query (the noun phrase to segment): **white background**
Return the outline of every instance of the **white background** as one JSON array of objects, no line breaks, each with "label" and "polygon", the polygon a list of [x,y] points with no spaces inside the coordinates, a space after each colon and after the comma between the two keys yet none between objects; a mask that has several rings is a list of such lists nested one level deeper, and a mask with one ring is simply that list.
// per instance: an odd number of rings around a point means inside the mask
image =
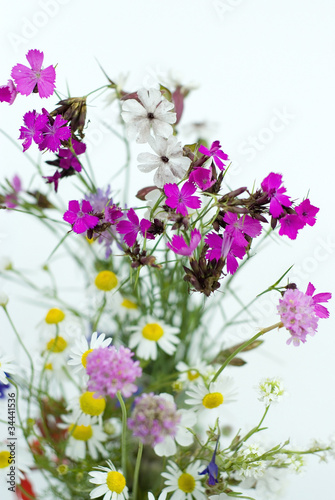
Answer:
[{"label": "white background", "polygon": [[[82,95],[106,83],[95,59],[97,58],[111,78],[117,79],[120,73],[130,73],[126,89],[134,90],[153,81],[153,74],[166,72],[171,68],[180,72],[185,83],[196,81],[201,87],[187,99],[183,123],[206,120],[217,125],[209,139],[219,139],[234,164],[228,182],[234,188],[260,182],[270,171],[282,173],[289,195],[294,199],[303,198],[309,190],[312,203],[321,208],[316,226],[304,229],[294,243],[286,239],[279,246],[275,242],[254,260],[238,283],[240,296],[247,301],[274,282],[292,263],[296,265],[290,276],[303,291],[310,280],[317,288],[317,292],[334,291],[335,261],[335,232],[333,220],[334,154],[334,39],[335,3],[331,0],[282,0],[278,2],[266,0],[232,0],[210,1],[191,0],[162,2],[157,0],[123,1],[54,0],[49,2],[16,0],[14,4],[1,0],[0,41],[0,83],[6,83],[13,65],[19,62],[25,64],[25,54],[31,47],[45,51],[45,65],[57,63],[57,89],[65,94],[67,81],[73,95]],[[290,394],[282,404],[271,410],[267,422],[270,429],[264,439],[273,444],[291,437],[298,449],[310,443],[312,437],[326,440],[334,432],[335,336],[335,313],[333,300],[330,305],[331,319],[320,321],[318,334],[299,349],[285,345],[285,332],[269,334],[262,349],[248,356],[250,363],[244,368],[231,370],[241,388],[239,402],[230,411],[237,428],[256,423],[262,409],[253,388],[262,376],[282,376]],[[26,216],[0,212],[0,255],[9,255],[17,267],[34,269],[42,263],[56,244],[35,221]],[[91,123],[86,137],[91,144],[90,153],[99,183],[103,186],[122,165],[122,149],[115,139],[101,129],[101,124],[94,120],[100,110],[91,107]],[[283,499],[332,499],[334,462],[319,464],[317,459],[310,458],[306,475],[291,476]],[[11,297],[10,309],[31,347],[36,339],[34,327],[43,316],[40,308],[27,305],[14,285],[3,280],[0,285]],[[30,163],[0,134],[0,165],[1,177],[18,173],[27,183],[33,173]],[[41,103],[35,95],[28,101],[20,95],[13,106],[0,105],[0,127],[16,139],[23,113]],[[257,321],[250,324],[250,333],[277,320],[267,301],[254,310]],[[136,171],[136,154],[132,163],[131,196],[140,187],[151,183],[151,179]],[[13,334],[2,314],[0,320],[1,348],[14,348]],[[60,194],[66,201],[74,196],[70,188],[61,186]],[[55,98],[42,102],[49,110],[54,108]],[[238,340],[246,333],[238,330],[229,340]],[[108,107],[103,118],[114,122]]]}]

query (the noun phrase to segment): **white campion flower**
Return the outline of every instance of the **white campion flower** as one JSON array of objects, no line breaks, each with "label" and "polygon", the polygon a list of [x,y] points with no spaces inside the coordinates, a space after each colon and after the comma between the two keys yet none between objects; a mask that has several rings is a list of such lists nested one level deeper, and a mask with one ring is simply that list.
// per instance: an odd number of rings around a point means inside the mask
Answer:
[{"label": "white campion flower", "polygon": [[264,406],[268,406],[272,403],[278,403],[286,392],[284,388],[283,384],[281,380],[276,378],[266,378],[261,381],[258,387],[259,398],[258,399],[266,405]]},{"label": "white campion flower", "polygon": [[122,104],[122,111],[121,115],[127,127],[128,136],[130,140],[136,139],[137,143],[144,143],[148,142],[152,130],[155,136],[159,136],[168,138],[173,132],[172,124],[176,122],[176,113],[170,111],[174,108],[174,104],[164,98],[158,89],[151,88],[147,90],[143,88],[137,92],[139,101],[135,99],[127,99]]},{"label": "white campion flower", "polygon": [[161,189],[167,183],[174,183],[184,177],[191,163],[191,159],[183,155],[183,148],[181,143],[176,136],[171,135],[167,140],[161,137],[151,138],[153,137],[148,138],[148,143],[156,154],[148,153],[140,153],[136,159],[139,163],[138,167],[141,172],[150,172],[156,169],[154,177],[154,184]]}]

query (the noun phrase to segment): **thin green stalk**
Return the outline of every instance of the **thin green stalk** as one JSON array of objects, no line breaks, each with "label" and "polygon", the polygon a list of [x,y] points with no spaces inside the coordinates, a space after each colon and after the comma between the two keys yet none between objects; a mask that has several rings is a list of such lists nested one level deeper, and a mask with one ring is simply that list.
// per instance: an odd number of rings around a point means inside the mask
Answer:
[{"label": "thin green stalk", "polygon": [[120,404],[122,413],[122,424],[121,447],[121,461],[123,474],[126,480],[127,470],[127,442],[126,444],[127,438],[127,412],[126,407],[121,394],[120,391],[117,391],[117,398]]},{"label": "thin green stalk", "polygon": [[133,500],[137,500],[138,480],[141,461],[143,449],[143,445],[142,441],[139,441],[139,444],[137,456],[134,473],[133,486]]},{"label": "thin green stalk", "polygon": [[277,328],[281,328],[283,325],[282,321],[275,324],[263,329],[250,339],[246,341],[246,342],[242,344],[229,356],[223,364],[217,371],[214,376],[210,383],[212,383],[216,380],[221,373],[226,367],[235,357],[238,354],[251,344],[261,336],[268,332]]}]

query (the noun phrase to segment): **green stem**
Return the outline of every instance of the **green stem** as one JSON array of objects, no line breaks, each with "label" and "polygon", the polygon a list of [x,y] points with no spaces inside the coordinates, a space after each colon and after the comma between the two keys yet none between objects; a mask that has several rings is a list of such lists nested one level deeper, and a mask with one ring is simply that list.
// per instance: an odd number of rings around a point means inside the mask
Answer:
[{"label": "green stem", "polygon": [[126,407],[121,394],[119,390],[117,393],[117,398],[120,404],[122,413],[122,425],[121,448],[122,455],[121,459],[122,467],[123,474],[126,479],[127,469],[127,448],[126,444],[127,438],[127,412]]},{"label": "green stem", "polygon": [[263,329],[250,339],[246,341],[246,342],[242,344],[229,356],[223,364],[217,371],[214,376],[210,383],[212,383],[216,380],[221,373],[226,367],[235,357],[238,354],[251,344],[261,336],[268,332],[273,330],[277,328],[281,328],[283,325],[282,321],[275,324]]},{"label": "green stem", "polygon": [[133,500],[137,500],[137,496],[138,484],[139,473],[142,455],[143,447],[143,443],[139,440],[139,444],[137,456],[134,473],[133,486]]}]

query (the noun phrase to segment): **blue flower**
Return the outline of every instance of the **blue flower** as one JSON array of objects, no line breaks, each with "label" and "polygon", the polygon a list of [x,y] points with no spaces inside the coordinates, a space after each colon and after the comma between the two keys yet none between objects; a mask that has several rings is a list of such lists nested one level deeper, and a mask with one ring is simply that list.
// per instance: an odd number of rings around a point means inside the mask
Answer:
[{"label": "blue flower", "polygon": [[[2,399],[6,397],[5,391],[9,389],[10,385],[9,383],[2,383],[0,380],[0,399]],[[9,378],[9,375],[5,372],[6,377]]]},{"label": "blue flower", "polygon": [[218,467],[215,462],[215,460],[220,434],[217,439],[217,440],[214,452],[211,460],[207,467],[201,473],[200,471],[199,475],[209,474],[208,481],[208,485],[210,486],[214,486],[218,481],[217,476],[218,478]]}]

